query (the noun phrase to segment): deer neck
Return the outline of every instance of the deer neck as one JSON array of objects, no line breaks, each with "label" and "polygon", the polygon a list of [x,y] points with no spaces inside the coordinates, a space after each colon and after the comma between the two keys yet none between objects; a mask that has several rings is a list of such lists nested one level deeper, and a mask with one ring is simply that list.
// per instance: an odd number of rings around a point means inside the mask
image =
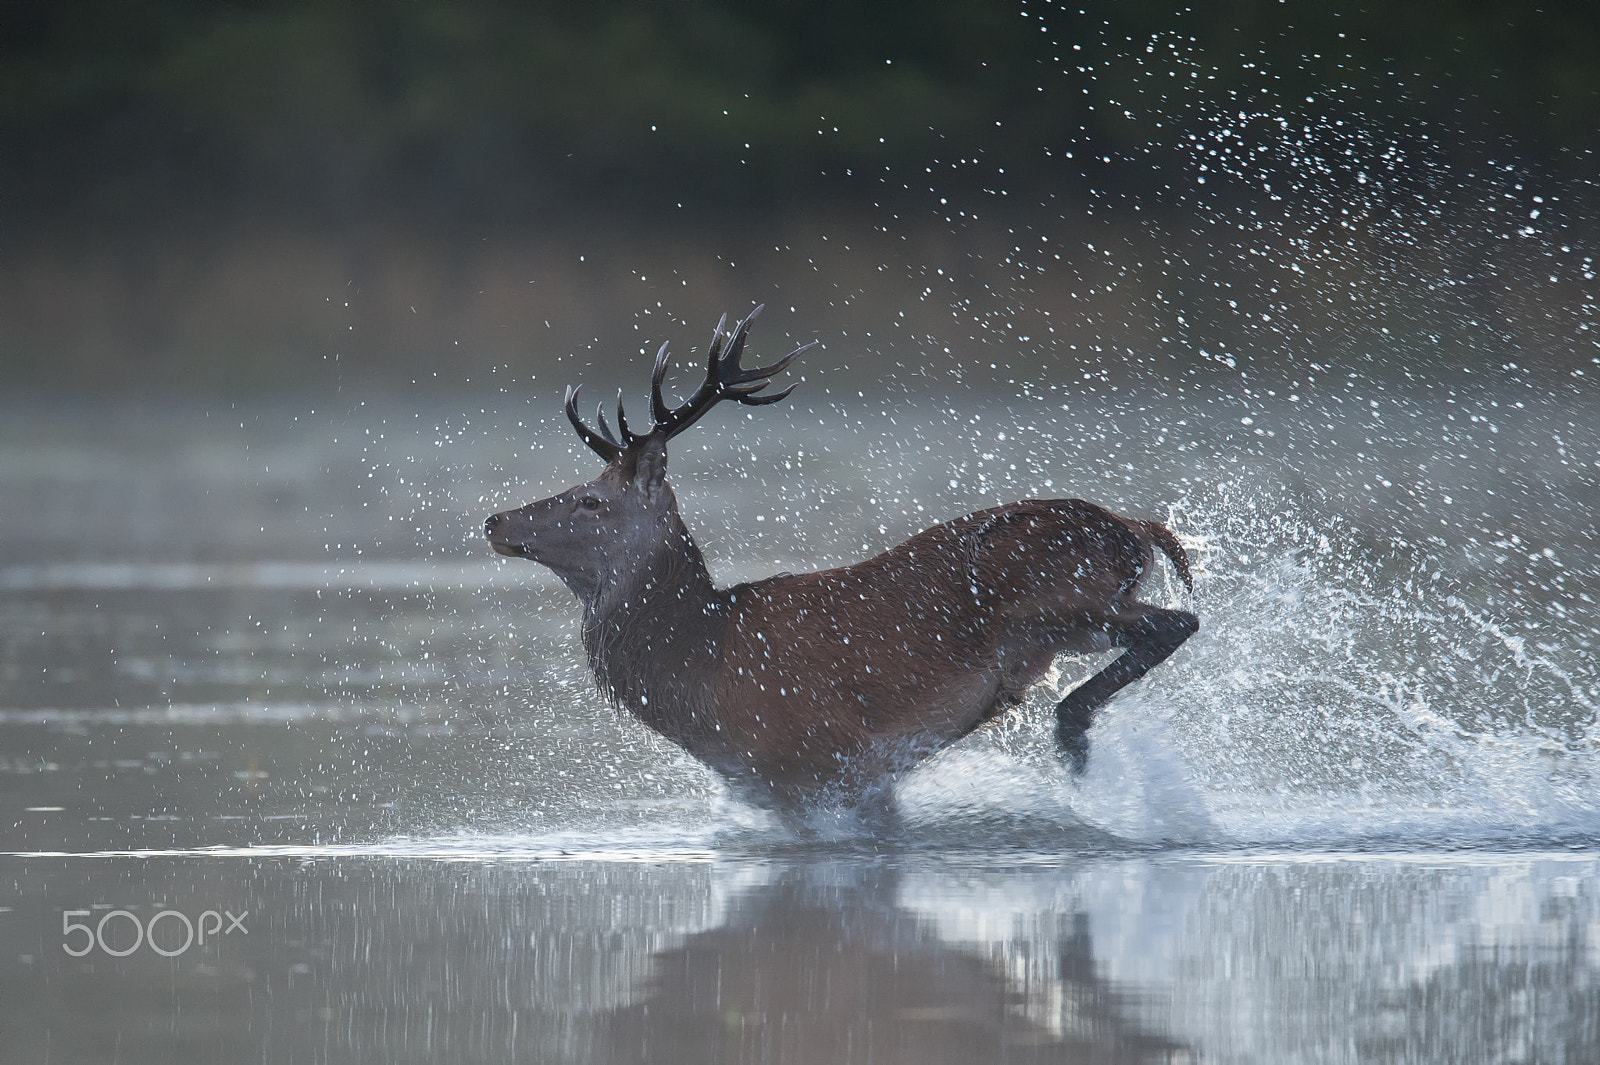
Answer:
[{"label": "deer neck", "polygon": [[654,538],[651,550],[627,561],[584,602],[583,640],[599,686],[612,700],[667,737],[688,746],[692,735],[715,730],[711,690],[727,617],[728,596],[714,588],[702,555],[674,508],[664,519],[662,534]]}]

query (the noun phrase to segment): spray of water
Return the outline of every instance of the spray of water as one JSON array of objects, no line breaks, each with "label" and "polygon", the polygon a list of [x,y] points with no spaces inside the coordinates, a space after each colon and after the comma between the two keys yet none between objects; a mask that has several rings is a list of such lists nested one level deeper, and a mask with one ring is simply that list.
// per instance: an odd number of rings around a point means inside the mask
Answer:
[{"label": "spray of water", "polygon": [[[991,842],[999,825],[1021,842],[1339,843],[1593,840],[1600,817],[1600,671],[1595,652],[1600,438],[1592,378],[1600,359],[1593,234],[1582,221],[1591,184],[1533,173],[1494,147],[1422,122],[1365,122],[1350,88],[1333,81],[1291,101],[1248,55],[1224,70],[1179,30],[1132,42],[1101,37],[1050,4],[1033,6],[1060,66],[1041,94],[1116,84],[1136,139],[1117,159],[1070,135],[1038,148],[1080,173],[1088,199],[1003,197],[1007,178],[983,152],[932,161],[903,190],[927,189],[922,219],[887,208],[871,236],[775,247],[772,263],[874,282],[835,286],[840,306],[860,319],[825,341],[851,356],[812,370],[789,418],[704,427],[673,456],[678,492],[721,581],[854,561],[938,520],[1021,496],[1080,496],[1169,521],[1196,554],[1201,632],[1171,660],[1111,703],[1093,731],[1090,773],[1073,782],[1049,749],[1049,707],[1097,663],[1067,661],[1026,707],[900,782],[901,802],[918,833]],[[732,839],[774,830],[758,813],[735,812],[706,772],[599,705],[584,675],[565,594],[530,571],[533,592],[492,591],[428,639],[522,728],[483,769],[561,832],[611,824],[735,825]],[[547,392],[525,383],[475,418],[452,415],[432,435],[440,471],[402,469],[412,458],[374,457],[381,495],[428,551],[475,550],[480,514],[588,477]],[[1104,180],[1113,164],[1161,171],[1132,194]],[[653,322],[689,317],[656,299]],[[821,832],[856,831],[821,812]]]}]

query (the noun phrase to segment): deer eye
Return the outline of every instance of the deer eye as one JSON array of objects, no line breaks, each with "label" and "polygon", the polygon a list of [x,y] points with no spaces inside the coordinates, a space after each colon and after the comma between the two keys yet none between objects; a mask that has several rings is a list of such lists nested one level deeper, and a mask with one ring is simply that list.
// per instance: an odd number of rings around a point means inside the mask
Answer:
[{"label": "deer eye", "polygon": [[577,501],[577,505],[580,510],[591,512],[598,511],[601,506],[601,502],[597,497],[590,495],[579,496]]}]

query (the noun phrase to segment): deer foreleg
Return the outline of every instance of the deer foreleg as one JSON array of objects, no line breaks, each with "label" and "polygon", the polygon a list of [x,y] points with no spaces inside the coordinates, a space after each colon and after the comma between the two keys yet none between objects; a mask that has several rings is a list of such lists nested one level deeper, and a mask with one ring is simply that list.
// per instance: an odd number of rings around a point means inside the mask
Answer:
[{"label": "deer foreleg", "polygon": [[1087,765],[1089,749],[1087,735],[1096,711],[1118,691],[1170,656],[1200,626],[1197,616],[1191,612],[1152,607],[1131,618],[1113,623],[1111,627],[1112,643],[1126,649],[1106,667],[1069,693],[1057,706],[1056,742],[1074,775],[1082,774]]}]

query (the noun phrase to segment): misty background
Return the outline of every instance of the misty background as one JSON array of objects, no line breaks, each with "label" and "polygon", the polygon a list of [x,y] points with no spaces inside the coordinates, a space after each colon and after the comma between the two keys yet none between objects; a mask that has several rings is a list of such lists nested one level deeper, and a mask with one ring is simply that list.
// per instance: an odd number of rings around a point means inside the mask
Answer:
[{"label": "misty background", "polygon": [[[720,314],[770,302],[761,348],[821,337],[811,370],[848,368],[863,383],[1008,370],[1046,377],[1075,372],[1164,376],[1244,345],[1262,375],[1316,352],[1333,362],[1361,360],[1378,329],[1449,349],[1442,362],[1534,363],[1564,374],[1593,356],[1579,330],[1591,313],[1600,101],[1600,21],[1588,3],[1293,3],[1211,0],[1181,10],[1153,3],[815,2],[351,3],[121,1],[0,3],[0,367],[12,395],[261,395],[344,389],[378,394],[426,378],[453,390],[493,372],[552,392],[593,359],[642,388],[642,350],[666,339],[685,357]],[[1530,209],[1567,247],[1515,238]],[[583,357],[547,386],[542,377],[572,353]]]}]

